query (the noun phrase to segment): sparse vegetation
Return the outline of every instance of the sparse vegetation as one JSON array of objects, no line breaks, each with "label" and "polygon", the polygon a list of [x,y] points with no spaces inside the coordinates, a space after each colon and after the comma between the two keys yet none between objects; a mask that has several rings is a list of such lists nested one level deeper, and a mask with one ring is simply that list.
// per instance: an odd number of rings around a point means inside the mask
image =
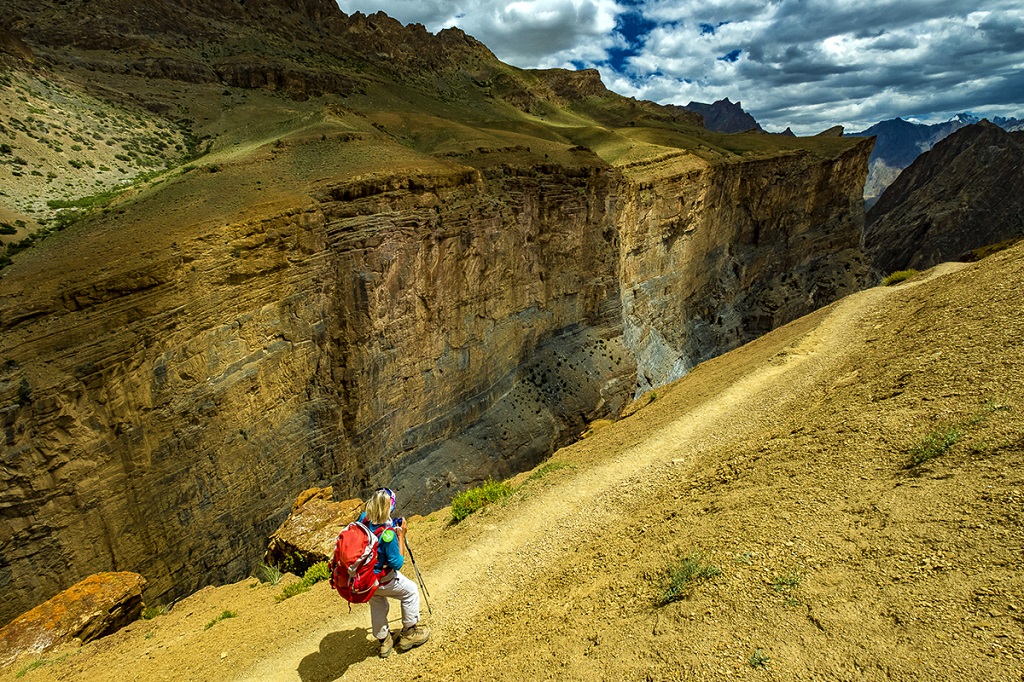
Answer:
[{"label": "sparse vegetation", "polygon": [[528,481],[539,481],[549,474],[565,469],[574,469],[575,466],[566,462],[560,462],[550,461],[541,466],[529,476]]},{"label": "sparse vegetation", "polygon": [[751,668],[765,668],[770,659],[761,649],[756,649],[751,655],[748,660],[748,662]]},{"label": "sparse vegetation", "polygon": [[695,584],[713,579],[722,573],[721,569],[707,562],[702,554],[694,552],[687,555],[677,562],[671,563],[665,568],[665,585],[659,600],[659,605],[665,605],[686,598]]},{"label": "sparse vegetation", "polygon": [[734,555],[733,560],[737,563],[739,563],[747,565],[751,565],[753,560],[754,556],[756,556],[754,552],[747,551],[740,554]]},{"label": "sparse vegetation", "polygon": [[514,491],[509,484],[488,479],[481,486],[460,492],[452,501],[451,507],[453,519],[457,522],[463,520],[471,514],[488,505],[499,501],[509,496]]},{"label": "sparse vegetation", "polygon": [[986,401],[981,410],[964,421],[940,426],[930,432],[920,439],[909,451],[910,457],[904,468],[910,469],[935,459],[947,453],[967,435],[968,430],[984,421],[994,413],[1009,410],[1008,406],[992,401]]},{"label": "sparse vegetation", "polygon": [[908,269],[893,272],[884,278],[881,283],[882,286],[891,286],[907,280],[919,274],[919,271],[915,269]]},{"label": "sparse vegetation", "polygon": [[313,585],[330,577],[330,573],[328,562],[322,561],[313,564],[308,568],[300,581],[287,585],[276,599],[279,602],[301,593],[308,591]]},{"label": "sparse vegetation", "polygon": [[282,571],[277,567],[263,563],[258,566],[257,571],[258,575],[256,577],[262,581],[268,583],[273,586],[277,586],[280,582],[283,576]]},{"label": "sparse vegetation", "polygon": [[774,588],[777,592],[786,593],[798,587],[802,578],[798,572],[788,572],[784,574],[774,576],[772,582]]},{"label": "sparse vegetation", "polygon": [[16,679],[23,677],[30,672],[45,666],[57,664],[67,658],[67,653],[57,658],[52,659],[40,658],[30,662],[20,669],[18,671],[15,675]]},{"label": "sparse vegetation", "polygon": [[963,433],[957,425],[941,427],[932,431],[919,441],[910,451],[910,459],[906,468],[915,467],[947,453],[963,437]]},{"label": "sparse vegetation", "polygon": [[170,611],[170,607],[166,605],[158,605],[144,608],[140,616],[147,621],[166,614]]},{"label": "sparse vegetation", "polygon": [[238,614],[229,610],[224,610],[224,611],[204,626],[204,630],[208,630],[218,623],[226,619],[237,617]]}]

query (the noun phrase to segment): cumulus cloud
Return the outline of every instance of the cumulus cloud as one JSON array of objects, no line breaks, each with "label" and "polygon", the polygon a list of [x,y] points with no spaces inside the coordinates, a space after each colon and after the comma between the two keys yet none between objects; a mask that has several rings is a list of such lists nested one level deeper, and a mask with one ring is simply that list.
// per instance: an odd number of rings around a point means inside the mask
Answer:
[{"label": "cumulus cloud", "polygon": [[524,68],[573,67],[580,64],[603,62],[609,58],[609,50],[621,44],[621,39],[615,33],[617,18],[625,8],[614,0],[520,0],[515,2],[495,3],[479,0],[338,0],[342,11],[370,13],[381,10],[406,23],[420,23],[433,32],[455,25],[485,43],[502,60]]},{"label": "cumulus cloud", "polygon": [[420,22],[433,31],[456,25],[487,44],[499,58],[521,67],[597,67],[609,88],[624,94],[666,103],[709,102],[726,97],[739,101],[768,129],[792,128],[807,135],[839,123],[856,130],[897,115],[935,121],[962,110],[991,115],[1024,115],[1024,75],[1024,0],[825,0],[523,0],[498,4],[474,0],[338,0],[343,11],[384,11],[405,22]]}]

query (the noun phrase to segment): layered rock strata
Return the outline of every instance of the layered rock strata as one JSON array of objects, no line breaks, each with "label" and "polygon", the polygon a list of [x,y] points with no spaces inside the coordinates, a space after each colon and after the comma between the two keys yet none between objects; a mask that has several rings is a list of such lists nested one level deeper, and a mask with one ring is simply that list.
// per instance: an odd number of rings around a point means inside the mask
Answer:
[{"label": "layered rock strata", "polygon": [[9,616],[57,591],[66,575],[127,566],[150,577],[153,602],[251,571],[266,539],[284,517],[296,490],[327,481],[347,496],[393,482],[410,512],[434,508],[469,483],[526,469],[578,435],[590,419],[616,414],[635,392],[673,379],[694,364],[857,288],[864,271],[855,251],[859,229],[857,203],[869,146],[815,162],[801,155],[737,164],[662,162],[631,169],[629,178],[595,166],[470,169],[436,176],[388,177],[326,185],[314,204],[270,217],[194,230],[191,237],[124,267],[108,266],[50,288],[6,292],[0,304],[4,330],[4,531],[7,542],[0,571]]},{"label": "layered rock strata", "polygon": [[854,147],[832,159],[822,159],[801,151],[744,163],[706,164],[688,155],[626,170],[631,180],[623,205],[621,270],[625,344],[638,364],[638,393],[682,376],[695,364],[740,345],[865,285],[866,263],[859,245],[864,216],[858,197],[850,192],[863,182],[869,143]]}]

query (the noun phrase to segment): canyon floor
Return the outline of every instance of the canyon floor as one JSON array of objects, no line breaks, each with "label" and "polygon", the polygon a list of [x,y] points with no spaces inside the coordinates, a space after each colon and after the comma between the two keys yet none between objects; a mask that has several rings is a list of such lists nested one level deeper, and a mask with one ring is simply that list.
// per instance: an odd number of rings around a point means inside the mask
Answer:
[{"label": "canyon floor", "polygon": [[[635,403],[623,418],[558,451],[544,466],[516,477],[514,495],[454,525],[447,509],[412,521],[409,539],[430,594],[432,640],[419,649],[378,660],[366,606],[349,608],[326,584],[278,603],[281,586],[249,581],[204,590],[178,603],[168,613],[79,648],[17,662],[0,679],[49,680],[594,680],[1021,680],[1024,675],[1024,490],[1024,323],[1019,296],[1024,280],[1024,248],[1018,246],[971,265],[945,264],[898,286],[867,289],[699,367],[685,378]],[[691,585],[683,600],[660,605],[666,566],[694,554],[721,572]]]}]

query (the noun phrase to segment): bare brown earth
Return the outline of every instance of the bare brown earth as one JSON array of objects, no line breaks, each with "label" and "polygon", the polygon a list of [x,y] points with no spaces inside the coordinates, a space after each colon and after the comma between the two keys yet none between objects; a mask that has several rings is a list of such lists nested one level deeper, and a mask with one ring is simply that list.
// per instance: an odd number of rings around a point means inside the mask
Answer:
[{"label": "bare brown earth", "polygon": [[[1024,476],[1024,326],[1019,293],[1024,285],[1024,248],[1018,247],[971,265],[942,265],[913,282],[863,291],[701,366],[627,417],[556,453],[547,466],[517,478],[514,496],[454,526],[445,510],[414,522],[409,538],[431,594],[433,640],[413,652],[376,659],[365,607],[348,608],[323,582],[309,592],[275,604],[280,588],[250,581],[202,591],[176,604],[171,612],[75,650],[18,661],[0,679],[49,680],[593,680],[1020,680],[1024,671],[1024,576],[1018,568],[1024,551],[1021,481]],[[659,607],[665,565],[695,551],[722,571],[721,576],[694,586],[687,599]],[[916,443],[956,425],[962,437],[944,454],[919,466],[906,468]],[[226,609],[238,615],[212,623]]]}]

